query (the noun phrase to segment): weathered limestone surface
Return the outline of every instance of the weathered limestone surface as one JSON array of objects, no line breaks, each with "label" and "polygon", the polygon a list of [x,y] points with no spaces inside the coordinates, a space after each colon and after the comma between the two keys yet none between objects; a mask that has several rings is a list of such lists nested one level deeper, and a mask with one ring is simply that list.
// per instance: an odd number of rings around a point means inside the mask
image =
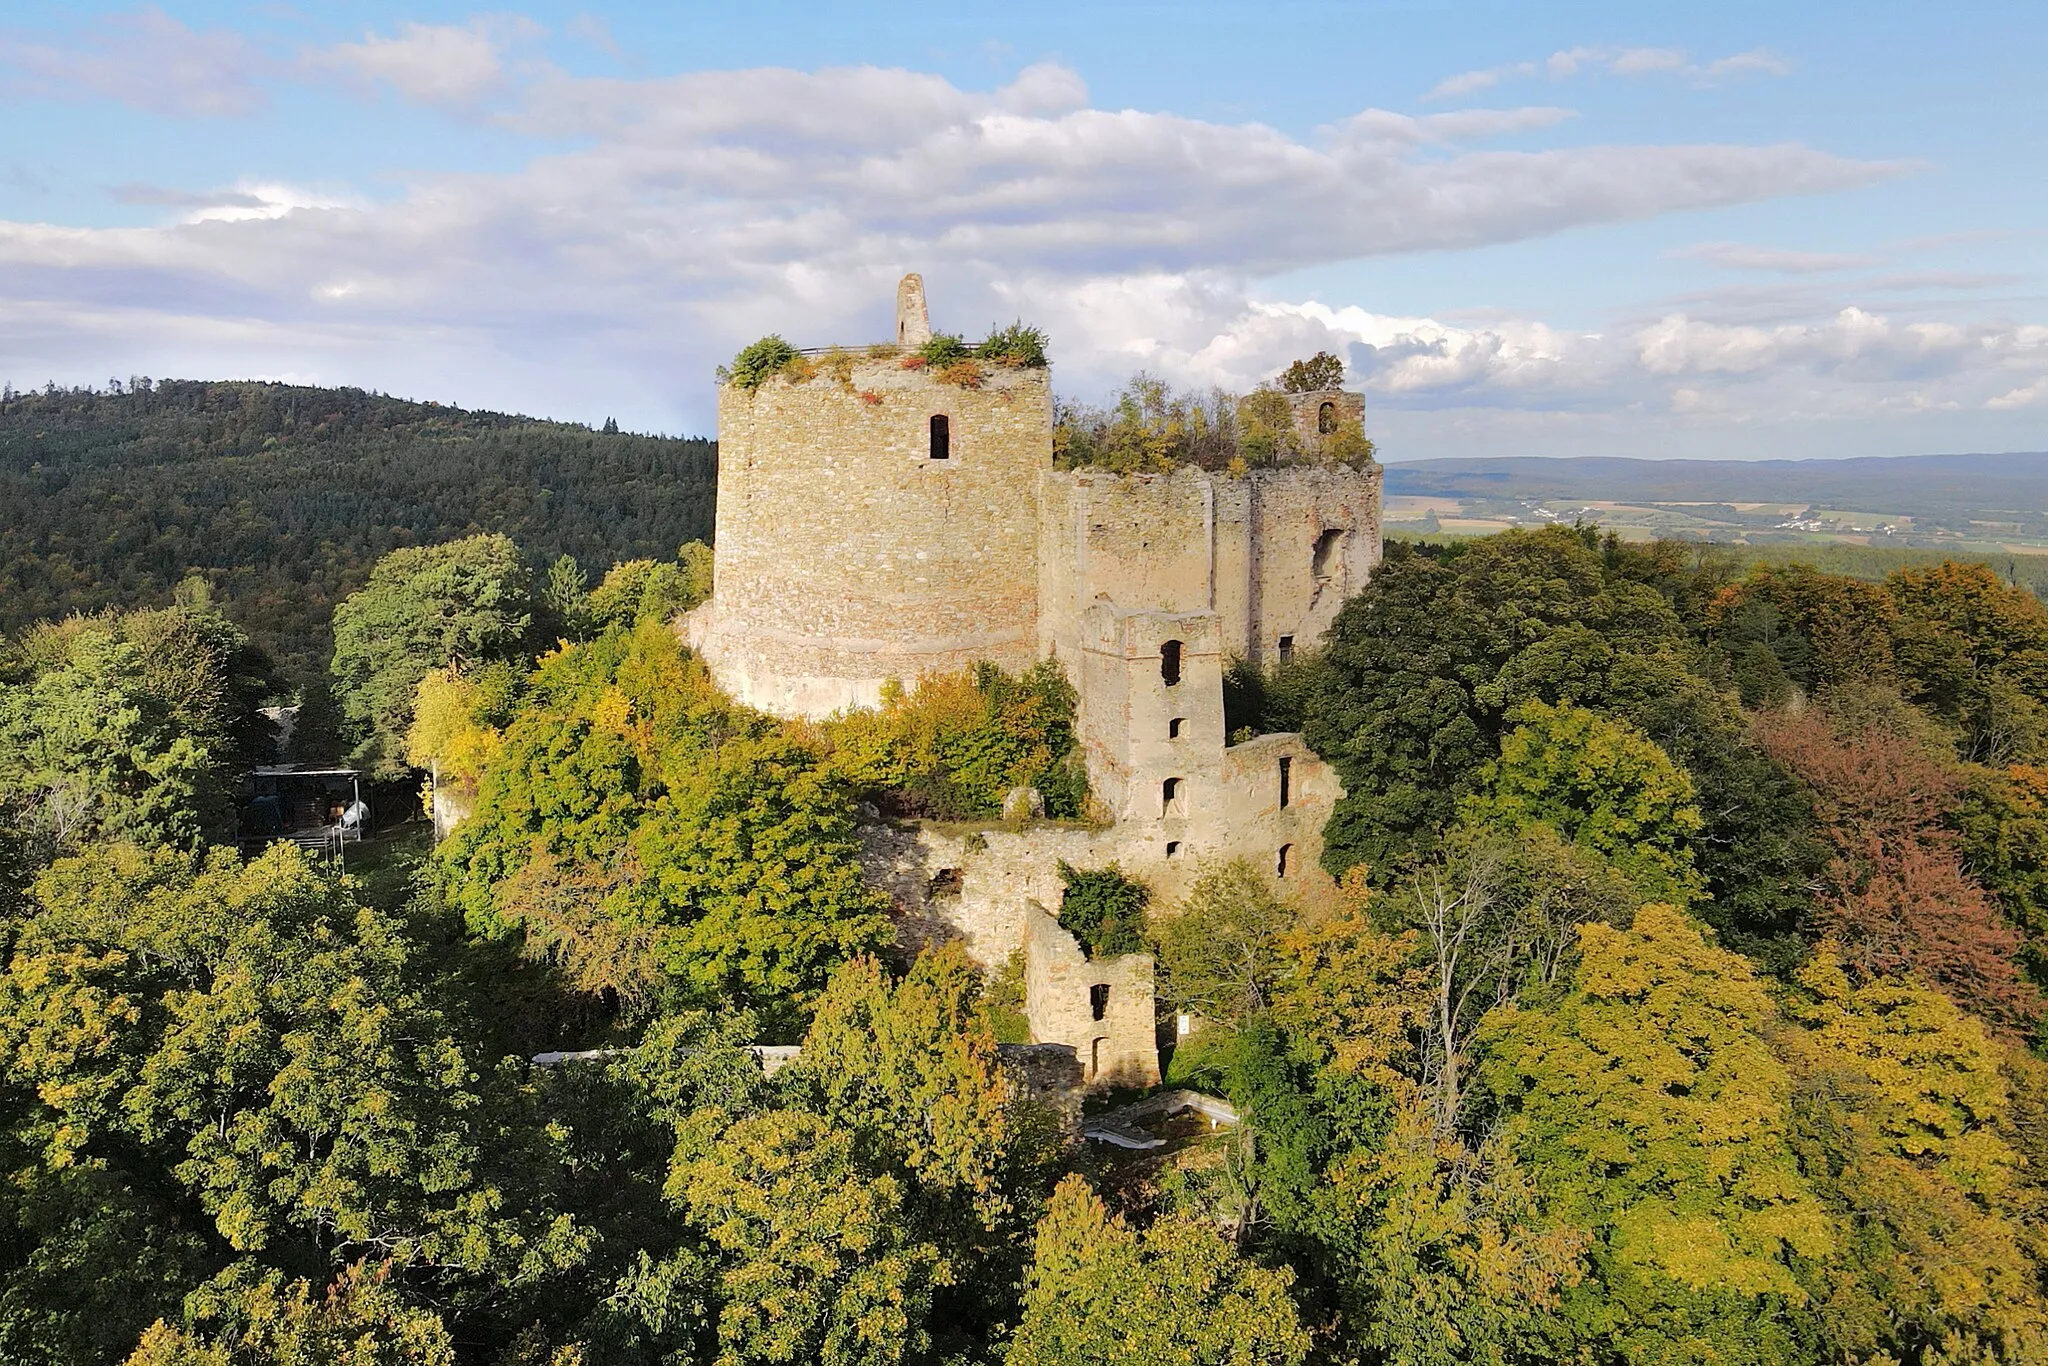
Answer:
[{"label": "weathered limestone surface", "polygon": [[[877,703],[884,681],[960,670],[983,658],[1016,669],[1036,659],[1036,476],[1051,463],[1051,396],[1047,371],[993,369],[980,390],[945,384],[890,359],[856,361],[845,383],[823,372],[802,384],[775,377],[752,391],[727,383],[719,393],[720,461],[712,600],[687,618],[687,636],[729,692],[766,711],[814,716]],[[949,456],[931,458],[933,418],[947,420]]]},{"label": "weathered limestone surface", "polygon": [[1150,954],[1136,953],[1105,960],[1089,960],[1075,940],[1043,907],[1033,902],[1026,907],[1024,926],[1027,1010],[1033,1036],[1039,1042],[1072,1045],[1088,1087],[1157,1085],[1161,1079],[1156,1045],[1153,960]]}]

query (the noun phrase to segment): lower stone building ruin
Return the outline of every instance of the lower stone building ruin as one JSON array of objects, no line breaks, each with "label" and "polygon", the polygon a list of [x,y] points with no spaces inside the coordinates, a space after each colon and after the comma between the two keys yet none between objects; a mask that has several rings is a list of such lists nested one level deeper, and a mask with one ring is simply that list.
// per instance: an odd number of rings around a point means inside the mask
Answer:
[{"label": "lower stone building ruin", "polygon": [[[830,366],[756,385],[720,384],[714,597],[683,620],[688,641],[734,698],[775,714],[816,718],[880,703],[886,683],[960,671],[983,659],[1017,671],[1047,656],[1060,660],[1078,693],[1077,734],[1104,823],[1092,829],[1034,825],[957,837],[924,826],[876,826],[869,831],[868,876],[892,893],[913,937],[956,937],[991,970],[1026,951],[1028,1015],[1037,1041],[1073,1046],[1090,1085],[1158,1080],[1149,956],[1092,964],[1058,923],[1061,860],[1082,868],[1117,865],[1170,905],[1208,865],[1243,857],[1285,891],[1325,891],[1320,831],[1342,791],[1333,771],[1294,734],[1270,734],[1233,744],[1224,729],[1223,678],[1233,657],[1264,669],[1314,645],[1381,558],[1379,468],[1313,460],[1227,475],[1188,466],[1157,475],[1056,468],[1049,371],[992,366],[969,387],[903,364],[903,349],[930,336],[922,280],[909,275],[898,288],[896,343],[831,353]],[[1360,395],[1334,390],[1288,396],[1305,447],[1362,422]]]}]

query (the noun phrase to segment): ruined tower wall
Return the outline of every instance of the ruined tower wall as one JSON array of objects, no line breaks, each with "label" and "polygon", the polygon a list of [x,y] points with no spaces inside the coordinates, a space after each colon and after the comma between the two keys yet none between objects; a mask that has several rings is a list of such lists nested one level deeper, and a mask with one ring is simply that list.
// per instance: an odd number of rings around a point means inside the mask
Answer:
[{"label": "ruined tower wall", "polygon": [[1361,590],[1380,558],[1380,469],[1337,465],[1301,465],[1254,471],[1242,479],[1221,478],[1191,466],[1166,475],[1116,475],[1101,470],[1049,471],[1040,479],[1039,634],[1046,648],[1058,653],[1080,639],[1082,616],[1103,600],[1128,610],[1216,614],[1222,651],[1270,667],[1284,635],[1306,650],[1319,640],[1345,598]]},{"label": "ruined tower wall", "polygon": [[[1038,478],[1051,462],[1051,392],[1046,370],[993,368],[978,390],[945,384],[892,358],[857,361],[844,381],[825,371],[800,384],[777,376],[751,391],[726,382],[719,392],[720,463],[713,600],[690,617],[686,631],[722,686],[747,703],[780,713],[815,716],[878,702],[884,681],[961,670],[981,659],[1020,669],[1038,657]],[[934,459],[933,417],[946,419],[946,455]]]},{"label": "ruined tower wall", "polygon": [[1109,1085],[1155,1086],[1161,1081],[1155,1037],[1154,963],[1150,954],[1136,953],[1103,960],[1089,960],[1073,937],[1040,905],[1026,907],[1022,941],[1026,956],[1026,994],[1029,1023],[1034,1041],[1072,1046],[1082,1067],[1084,1083],[1093,1089]]},{"label": "ruined tower wall", "polygon": [[1308,465],[1253,472],[1236,490],[1244,502],[1241,521],[1230,525],[1246,575],[1244,616],[1228,631],[1239,653],[1264,669],[1280,661],[1282,637],[1290,638],[1295,648],[1309,650],[1321,640],[1345,600],[1362,590],[1381,557],[1380,496],[1382,472],[1378,465],[1362,470],[1339,465]]}]

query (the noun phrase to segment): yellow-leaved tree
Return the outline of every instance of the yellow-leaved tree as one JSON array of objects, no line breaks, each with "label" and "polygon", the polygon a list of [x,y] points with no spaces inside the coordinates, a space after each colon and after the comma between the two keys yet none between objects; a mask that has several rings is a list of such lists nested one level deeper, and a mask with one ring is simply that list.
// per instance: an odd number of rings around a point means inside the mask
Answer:
[{"label": "yellow-leaved tree", "polygon": [[1670,905],[1642,906],[1629,930],[1591,923],[1579,930],[1582,956],[1574,988],[1548,1011],[1507,1007],[1490,1015],[1481,1032],[1482,1077],[1504,1111],[1503,1133],[1533,1172],[1541,1206],[1551,1219],[1590,1231],[1594,1276],[1565,1292],[1562,1315],[1576,1336],[1630,1359],[1776,1362],[1793,1349],[1786,1311],[1808,1299],[1794,1263],[1828,1255],[1835,1245],[1828,1212],[1805,1178],[1788,1134],[1794,1079],[1766,1037],[1778,1010],[1748,961],[1709,942],[1701,927]]}]

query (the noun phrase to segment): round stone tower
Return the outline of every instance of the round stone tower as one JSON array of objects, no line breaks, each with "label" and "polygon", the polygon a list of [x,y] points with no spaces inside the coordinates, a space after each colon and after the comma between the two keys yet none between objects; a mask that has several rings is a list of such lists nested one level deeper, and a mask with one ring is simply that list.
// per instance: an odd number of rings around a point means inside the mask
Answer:
[{"label": "round stone tower", "polygon": [[[873,706],[890,678],[911,685],[925,673],[956,672],[981,659],[1020,669],[1037,653],[1039,476],[1052,462],[1052,404],[1048,370],[984,364],[978,374],[936,375],[899,342],[806,354],[804,364],[752,388],[720,383],[714,596],[685,623],[690,642],[734,697],[772,713],[818,717],[850,706]],[[911,274],[898,287],[896,336],[908,342],[928,331],[921,278]]]}]

